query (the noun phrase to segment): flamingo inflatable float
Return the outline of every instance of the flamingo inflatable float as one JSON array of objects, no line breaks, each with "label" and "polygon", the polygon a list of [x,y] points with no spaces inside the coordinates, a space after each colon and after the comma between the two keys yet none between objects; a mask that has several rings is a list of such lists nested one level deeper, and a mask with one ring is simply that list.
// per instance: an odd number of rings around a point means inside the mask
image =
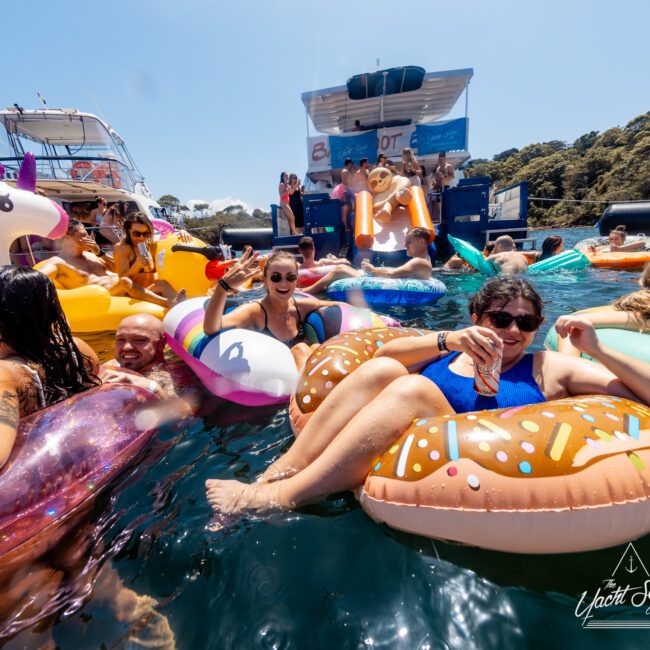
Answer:
[{"label": "flamingo inflatable float", "polygon": [[[35,194],[36,180],[36,165],[34,155],[28,152],[23,159],[15,188],[0,181],[0,265],[7,265],[11,263],[9,251],[12,242],[18,238],[27,235],[37,235],[51,239],[56,239],[66,235],[69,217],[62,207],[50,199]],[[4,168],[0,164],[0,179],[4,176]]]}]

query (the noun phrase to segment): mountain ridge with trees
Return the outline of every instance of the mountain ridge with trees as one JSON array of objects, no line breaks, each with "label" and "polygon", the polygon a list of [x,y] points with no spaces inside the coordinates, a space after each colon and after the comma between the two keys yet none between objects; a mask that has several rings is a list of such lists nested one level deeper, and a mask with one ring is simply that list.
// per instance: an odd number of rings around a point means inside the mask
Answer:
[{"label": "mountain ridge with trees", "polygon": [[614,127],[603,132],[591,131],[579,137],[571,144],[556,140],[548,142],[531,144],[521,149],[512,148],[497,154],[491,159],[474,159],[465,170],[465,176],[489,176],[496,190],[529,180],[529,197],[548,200],[530,200],[529,205],[529,226],[563,227],[595,224],[609,202],[650,200],[650,112],[646,112],[627,123],[625,127]]}]

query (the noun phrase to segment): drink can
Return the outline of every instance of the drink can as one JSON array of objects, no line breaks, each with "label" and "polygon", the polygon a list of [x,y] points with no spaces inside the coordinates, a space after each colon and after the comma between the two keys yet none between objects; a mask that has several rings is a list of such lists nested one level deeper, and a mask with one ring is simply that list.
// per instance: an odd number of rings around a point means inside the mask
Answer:
[{"label": "drink can", "polygon": [[493,363],[486,365],[475,364],[474,383],[473,387],[475,392],[482,396],[491,397],[497,394],[498,390],[502,364],[502,355],[499,351],[498,357]]},{"label": "drink can", "polygon": [[143,242],[139,242],[137,245],[138,251],[141,256],[147,256],[148,254],[148,250],[147,245]]}]

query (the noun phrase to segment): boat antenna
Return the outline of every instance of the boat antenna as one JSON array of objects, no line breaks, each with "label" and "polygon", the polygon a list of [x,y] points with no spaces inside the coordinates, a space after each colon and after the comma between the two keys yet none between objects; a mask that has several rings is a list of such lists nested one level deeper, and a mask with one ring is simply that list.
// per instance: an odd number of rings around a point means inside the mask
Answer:
[{"label": "boat antenna", "polygon": [[41,94],[39,91],[37,91],[37,95],[44,108],[47,108],[47,104],[45,99]]},{"label": "boat antenna", "polygon": [[91,96],[92,100],[96,107],[98,112],[100,115],[103,121],[107,124],[109,124],[101,109],[101,108],[98,103],[93,92],[89,89],[88,90],[88,91]]},{"label": "boat antenna", "polygon": [[376,67],[378,71],[380,68],[380,60],[378,57],[376,60]]}]

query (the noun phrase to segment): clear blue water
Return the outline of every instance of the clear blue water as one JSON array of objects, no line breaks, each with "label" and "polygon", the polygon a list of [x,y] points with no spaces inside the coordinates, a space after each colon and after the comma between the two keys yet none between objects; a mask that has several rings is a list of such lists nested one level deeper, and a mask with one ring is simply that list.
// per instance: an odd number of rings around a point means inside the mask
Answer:
[{"label": "clear blue water", "polygon": [[[370,521],[350,494],[335,495],[312,507],[262,520],[243,520],[225,531],[213,533],[205,529],[210,517],[203,483],[210,476],[251,480],[291,444],[292,438],[285,409],[258,412],[224,403],[216,412],[177,431],[163,430],[150,454],[112,494],[98,503],[94,516],[103,526],[95,536],[93,561],[115,570],[131,590],[155,597],[174,631],[178,648],[598,648],[637,648],[650,646],[650,633],[625,630],[583,630],[574,612],[579,593],[594,590],[617,564],[623,548],[566,556],[518,556],[459,546],[400,533]],[[92,596],[70,598],[50,622],[23,631],[8,647],[22,647],[32,638],[50,635],[59,647],[76,649],[112,647],[125,639],[127,631],[96,591]],[[538,346],[558,314],[602,304],[635,289],[636,274],[588,270],[532,280],[546,302],[546,323],[535,341]],[[476,278],[446,278],[450,293],[434,307],[394,314],[417,326],[454,328],[469,323],[466,302],[481,282]],[[560,231],[568,245],[594,234],[593,228]],[[640,556],[650,559],[650,537],[635,544]],[[617,618],[646,618],[642,609],[634,613],[613,611]],[[540,242],[550,231],[534,233]]]}]

